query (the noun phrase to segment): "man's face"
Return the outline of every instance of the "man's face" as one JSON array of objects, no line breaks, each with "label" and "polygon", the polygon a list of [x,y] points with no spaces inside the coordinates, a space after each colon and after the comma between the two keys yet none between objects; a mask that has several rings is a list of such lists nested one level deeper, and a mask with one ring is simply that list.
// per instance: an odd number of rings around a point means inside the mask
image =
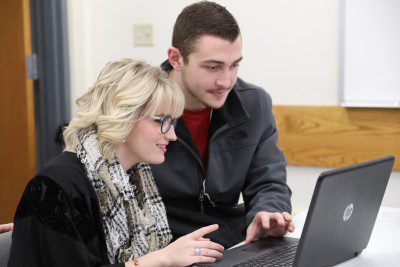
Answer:
[{"label": "man's face", "polygon": [[233,42],[228,41],[215,36],[205,35],[198,38],[194,48],[193,52],[188,55],[187,62],[183,64],[181,71],[182,87],[185,97],[187,109],[201,109],[207,107],[214,109],[220,108],[225,102],[228,94],[236,82],[238,73],[239,63],[242,58],[242,45],[240,36]]}]

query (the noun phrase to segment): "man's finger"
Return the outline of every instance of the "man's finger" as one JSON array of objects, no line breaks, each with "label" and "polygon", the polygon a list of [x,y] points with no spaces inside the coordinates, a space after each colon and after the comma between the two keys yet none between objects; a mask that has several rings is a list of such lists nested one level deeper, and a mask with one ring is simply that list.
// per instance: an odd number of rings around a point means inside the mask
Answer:
[{"label": "man's finger", "polygon": [[285,220],[282,214],[277,212],[273,213],[263,212],[261,212],[259,213],[262,225],[263,228],[267,230],[271,228],[271,221],[275,221],[278,225],[283,226],[285,225]]},{"label": "man's finger", "polygon": [[261,225],[261,227],[267,230],[270,228],[270,219],[271,213],[263,212],[261,212],[257,214],[259,218],[259,222]]},{"label": "man's finger", "polygon": [[253,241],[254,239],[254,234],[252,231],[250,234],[249,230],[246,235],[245,243],[247,244]]},{"label": "man's finger", "polygon": [[208,225],[210,226],[203,227],[191,233],[191,235],[194,239],[198,239],[198,238],[202,237],[207,234],[217,230],[219,228],[218,224],[214,224],[212,225]]},{"label": "man's finger", "polygon": [[287,228],[289,232],[293,232],[295,230],[295,226],[294,223],[290,222],[289,221]]},{"label": "man's finger", "polygon": [[255,236],[255,230],[256,232],[255,227],[256,229],[255,225],[256,217],[255,219],[254,217],[252,222],[248,227],[246,231],[246,236],[245,243],[247,244],[253,241]]},{"label": "man's finger", "polygon": [[282,213],[282,214],[284,218],[285,221],[287,222],[291,222],[292,221],[292,217],[289,213],[285,212]]},{"label": "man's finger", "polygon": [[272,221],[272,219],[280,226],[284,226],[285,224],[285,219],[283,215],[284,214],[278,213],[280,212],[276,212],[274,213],[270,216]]}]

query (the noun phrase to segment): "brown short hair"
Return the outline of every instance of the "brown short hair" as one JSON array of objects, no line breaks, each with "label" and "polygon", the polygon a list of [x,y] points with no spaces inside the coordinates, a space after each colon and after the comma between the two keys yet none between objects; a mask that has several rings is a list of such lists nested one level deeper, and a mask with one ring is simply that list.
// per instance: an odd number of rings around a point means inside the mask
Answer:
[{"label": "brown short hair", "polygon": [[173,31],[172,44],[175,47],[179,49],[184,61],[186,61],[189,54],[193,51],[196,40],[203,35],[212,35],[233,42],[236,40],[240,33],[239,27],[234,17],[225,7],[213,2],[201,1],[185,7],[179,15],[175,23]]}]

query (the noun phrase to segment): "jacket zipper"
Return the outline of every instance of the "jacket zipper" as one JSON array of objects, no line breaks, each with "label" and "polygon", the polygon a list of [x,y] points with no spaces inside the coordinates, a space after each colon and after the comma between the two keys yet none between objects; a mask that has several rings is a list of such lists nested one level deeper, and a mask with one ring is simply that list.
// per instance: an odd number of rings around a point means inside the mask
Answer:
[{"label": "jacket zipper", "polygon": [[[204,178],[201,184],[201,190],[199,195],[200,209],[201,215],[204,215],[204,199],[206,195],[213,206],[215,206],[209,195],[205,192],[205,182],[207,178],[207,173],[206,173],[202,162],[201,159],[193,150],[183,139],[179,138],[178,137],[178,141],[188,149],[196,159],[201,167],[202,171],[203,169]],[[209,144],[211,144],[211,141],[220,133],[225,130],[238,125],[246,121],[247,119],[245,118],[239,121],[238,121],[234,124],[230,125],[229,123],[224,125],[218,129],[210,139]]]},{"label": "jacket zipper", "polygon": [[199,196],[200,208],[201,215],[204,215],[204,201],[203,203],[204,199],[204,193],[202,189]]},{"label": "jacket zipper", "polygon": [[[206,193],[205,187],[205,183],[207,179],[208,175],[206,173],[205,178],[202,182],[202,186],[201,191],[199,196],[200,206],[200,210],[202,215],[204,215],[204,198],[207,197],[210,203],[213,207],[217,206],[215,204],[208,193]],[[224,125],[217,130],[210,139],[208,147],[210,147],[210,143],[211,144],[213,139],[219,134],[227,129],[238,125],[246,121],[246,119],[242,119],[244,120],[237,121],[235,124],[231,124],[231,126],[229,123]],[[204,167],[203,169],[204,173],[205,173]]]},{"label": "jacket zipper", "polygon": [[[194,156],[201,167],[201,168],[203,171],[204,176],[206,176],[206,173],[204,169],[203,164],[200,157],[196,154],[189,144],[188,144],[182,139],[178,137],[178,142],[179,142],[190,151],[190,153]],[[204,195],[203,188],[201,184],[199,184],[200,190],[199,198],[200,206],[200,211],[203,216],[204,213],[204,202],[203,204],[204,199]]]}]

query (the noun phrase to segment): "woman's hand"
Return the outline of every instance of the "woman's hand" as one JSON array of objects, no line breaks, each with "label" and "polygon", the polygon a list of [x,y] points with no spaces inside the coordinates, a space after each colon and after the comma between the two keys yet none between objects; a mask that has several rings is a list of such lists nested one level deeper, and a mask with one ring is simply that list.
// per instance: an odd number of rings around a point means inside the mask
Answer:
[{"label": "woman's hand", "polygon": [[9,224],[4,224],[0,225],[0,234],[3,233],[5,233],[13,230],[13,223],[7,223]]},{"label": "woman's hand", "polygon": [[186,266],[190,265],[194,263],[209,263],[214,262],[218,259],[222,257],[222,253],[221,253],[224,249],[224,247],[205,238],[203,236],[214,231],[218,230],[218,225],[214,224],[206,227],[201,228],[193,232],[178,239],[160,251],[160,252],[164,254],[164,258],[166,259],[167,266]]},{"label": "woman's hand", "polygon": [[[211,263],[222,257],[222,252],[225,248],[221,245],[211,241],[207,238],[203,238],[203,236],[218,229],[218,224],[207,226],[199,229],[178,239],[163,249],[145,255],[139,258],[139,266],[187,266],[196,263]],[[155,261],[160,263],[158,265]]]}]

